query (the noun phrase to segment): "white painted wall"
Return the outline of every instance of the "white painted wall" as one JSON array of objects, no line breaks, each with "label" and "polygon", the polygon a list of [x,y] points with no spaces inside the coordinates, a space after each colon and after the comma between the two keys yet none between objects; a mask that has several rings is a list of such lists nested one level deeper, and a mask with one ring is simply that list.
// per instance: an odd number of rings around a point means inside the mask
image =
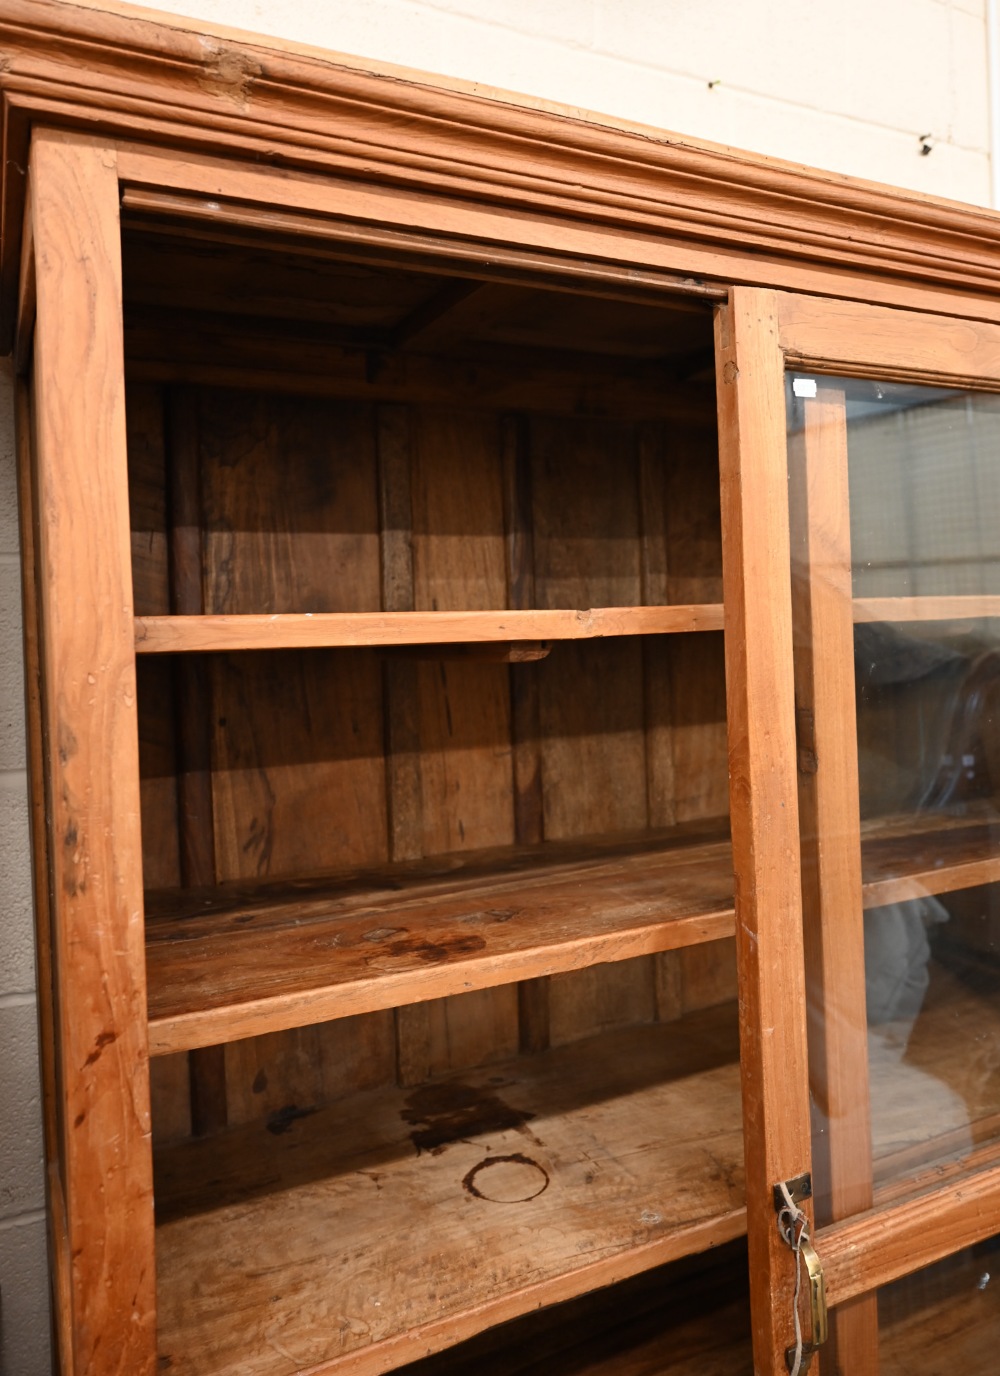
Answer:
[{"label": "white painted wall", "polygon": [[[978,203],[990,202],[990,166],[985,0],[840,0],[819,4],[798,0],[158,0],[162,11],[427,70],[921,191]],[[49,1369],[42,1182],[20,657],[20,614],[10,372],[0,372],[0,1376],[45,1376]],[[921,134],[934,141],[929,156],[920,155]]]}]

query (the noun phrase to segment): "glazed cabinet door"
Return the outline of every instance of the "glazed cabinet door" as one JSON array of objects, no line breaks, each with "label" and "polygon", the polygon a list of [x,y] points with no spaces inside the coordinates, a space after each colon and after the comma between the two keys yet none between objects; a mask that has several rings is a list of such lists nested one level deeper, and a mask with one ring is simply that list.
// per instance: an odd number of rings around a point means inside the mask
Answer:
[{"label": "glazed cabinet door", "polygon": [[[840,302],[737,290],[723,320],[745,319],[758,351],[730,371],[729,389],[755,395],[757,434],[773,437],[766,479],[739,445],[742,485],[772,483],[785,569],[772,588],[771,614],[781,622],[790,610],[798,833],[794,857],[801,893],[809,1104],[791,1095],[786,1106],[810,1141],[812,1205],[805,1225],[789,1210],[782,1221],[791,1243],[809,1228],[812,1239],[798,1251],[799,1331],[785,1365],[802,1371],[825,1328],[810,1278],[811,1244],[823,1264],[830,1337],[812,1368],[858,1376],[953,1371],[959,1340],[964,1372],[994,1370],[1000,1305],[976,1298],[990,1293],[990,1239],[1000,1227],[1000,500],[1000,333],[995,326]],[[778,1103],[791,1070],[760,1059],[764,1106]],[[784,652],[781,635],[762,645],[747,637],[746,661]],[[799,1022],[798,985],[786,989],[786,1013]],[[770,369],[767,395],[748,373]],[[736,850],[736,864],[752,877],[752,859]]]}]

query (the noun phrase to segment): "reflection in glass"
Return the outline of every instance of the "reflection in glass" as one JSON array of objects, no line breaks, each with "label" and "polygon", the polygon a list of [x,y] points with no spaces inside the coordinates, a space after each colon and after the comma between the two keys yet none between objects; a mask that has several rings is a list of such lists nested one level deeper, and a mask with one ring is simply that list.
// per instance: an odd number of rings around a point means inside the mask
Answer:
[{"label": "reflection in glass", "polygon": [[805,928],[818,1221],[848,1216],[913,1188],[931,1167],[969,1157],[984,1160],[1000,1140],[1000,398],[970,392],[793,374],[788,379],[789,481]]},{"label": "reflection in glass", "polygon": [[878,1376],[994,1376],[1000,1361],[1000,1239],[995,1238],[957,1254],[878,1290]]}]

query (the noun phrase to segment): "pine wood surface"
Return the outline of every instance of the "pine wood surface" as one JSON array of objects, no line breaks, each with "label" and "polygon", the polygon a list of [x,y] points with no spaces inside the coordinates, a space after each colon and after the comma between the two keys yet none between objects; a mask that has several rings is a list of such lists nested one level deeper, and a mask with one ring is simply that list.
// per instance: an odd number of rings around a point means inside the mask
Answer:
[{"label": "pine wood surface", "polygon": [[139,769],[128,500],[117,179],[114,158],[107,149],[71,135],[38,136],[31,145],[35,253],[40,267],[32,385],[36,468],[39,641],[45,686],[42,694],[54,984],[59,993],[56,1015],[57,1062],[51,1087],[57,1098],[56,1141],[49,1146],[61,1160],[66,1248],[73,1288],[71,1348],[62,1357],[74,1370],[100,1376],[150,1376],[155,1364],[152,1256],[152,1187],[143,940]]},{"label": "pine wood surface", "polygon": [[163,1151],[157,1163],[160,1352],[172,1372],[279,1376],[345,1358],[343,1368],[372,1374],[454,1342],[485,1326],[735,1236],[743,1229],[742,1161],[735,1019],[730,1005],[670,1025],[635,1028],[411,1089],[381,1091],[320,1112],[290,1106],[264,1122]]},{"label": "pine wood surface", "polygon": [[729,850],[723,823],[690,825],[640,838],[574,841],[403,864],[378,874],[244,891],[165,892],[147,902],[151,1043],[155,1054],[395,1004],[672,948],[730,935],[733,927]]},{"label": "pine wood surface", "polygon": [[402,1368],[399,1376],[538,1376],[544,1372],[554,1376],[753,1376],[745,1241],[739,1240],[644,1273],[620,1283],[518,1319],[449,1350]]},{"label": "pine wood surface", "polygon": [[136,618],[135,643],[138,654],[152,653],[350,646],[371,646],[500,641],[548,641],[721,630],[724,624],[720,603],[666,607],[598,607],[578,610],[482,611],[378,613],[291,613],[185,616],[145,616]]},{"label": "pine wood surface", "polygon": [[[668,1026],[636,1028],[415,1088],[374,1092],[327,1109],[288,1103],[253,1123],[206,1142],[189,1142],[159,1153],[157,1183],[162,1354],[182,1373],[283,1372],[322,1366],[331,1358],[330,1330],[337,1328],[345,1369],[377,1372],[512,1315],[738,1234],[744,1222],[724,1209],[741,1198],[738,1098],[731,1011],[724,1006]],[[969,1046],[1000,1031],[1000,1015],[953,982],[936,991],[903,1064],[894,1056],[875,1057],[871,1069],[876,1157],[882,1182],[891,1178],[894,1161],[915,1168],[903,1145],[929,1148],[944,1125],[939,1116],[923,1114],[911,1066],[950,1085],[971,1114],[997,1110],[990,1079],[969,1057]],[[483,1221],[467,1211],[486,1202],[469,1195],[468,1172],[498,1156],[496,1194],[513,1195],[544,1179],[524,1158],[549,1173],[528,1220],[517,1216],[526,1203],[501,1204]],[[715,1346],[697,1325],[643,1351],[635,1371],[652,1373],[688,1342]],[[635,1218],[659,1212],[680,1235],[655,1239]],[[271,1301],[271,1292],[295,1296],[290,1306]],[[893,1248],[897,1273],[907,1250]],[[950,1235],[937,1227],[936,1246]]]}]

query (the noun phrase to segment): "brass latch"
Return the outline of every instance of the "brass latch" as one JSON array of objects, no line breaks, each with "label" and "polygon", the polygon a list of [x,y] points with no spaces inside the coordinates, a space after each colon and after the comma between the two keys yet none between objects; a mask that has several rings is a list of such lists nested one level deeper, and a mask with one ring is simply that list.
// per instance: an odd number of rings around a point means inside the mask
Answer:
[{"label": "brass latch", "polygon": [[[774,1185],[774,1200],[780,1235],[795,1255],[794,1326],[796,1343],[786,1350],[786,1363],[791,1376],[799,1376],[808,1371],[813,1354],[827,1341],[829,1328],[822,1263],[812,1243],[808,1217],[799,1206],[811,1196],[811,1177],[806,1174]],[[802,1268],[804,1264],[809,1294],[811,1322],[809,1337],[803,1337],[799,1309]]]}]

